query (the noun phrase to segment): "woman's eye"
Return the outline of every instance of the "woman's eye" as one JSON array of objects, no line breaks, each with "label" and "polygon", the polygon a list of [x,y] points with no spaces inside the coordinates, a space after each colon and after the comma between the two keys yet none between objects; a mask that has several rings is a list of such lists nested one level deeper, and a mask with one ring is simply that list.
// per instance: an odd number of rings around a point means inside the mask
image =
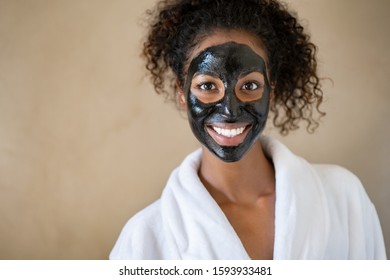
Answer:
[{"label": "woman's eye", "polygon": [[244,84],[241,88],[242,90],[246,90],[251,91],[256,90],[260,87],[259,86],[257,83],[253,82],[248,82]]},{"label": "woman's eye", "polygon": [[198,86],[201,90],[209,91],[211,90],[215,90],[216,88],[216,87],[213,83],[209,82],[205,83],[203,83]]}]

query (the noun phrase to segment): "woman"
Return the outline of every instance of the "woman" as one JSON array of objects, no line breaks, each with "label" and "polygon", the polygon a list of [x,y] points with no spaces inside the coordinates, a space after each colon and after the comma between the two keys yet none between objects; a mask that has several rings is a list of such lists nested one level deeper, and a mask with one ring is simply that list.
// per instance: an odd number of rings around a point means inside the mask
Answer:
[{"label": "woman", "polygon": [[315,47],[302,27],[284,6],[275,0],[212,0],[206,1],[166,0],[159,3],[143,50],[156,92],[170,95],[165,86],[172,72],[174,77],[174,98],[186,109],[192,131],[203,147],[189,156],[171,175],[160,199],[129,220],[110,255],[112,259],[365,259],[386,258],[382,234],[376,211],[358,179],[348,171],[340,167],[325,165],[313,165],[296,156],[278,141],[261,135],[270,109],[274,115],[274,124],[284,134],[298,127],[298,121],[305,121],[310,132],[319,125],[312,113],[324,114],[318,109],[322,99],[322,93],[316,71]]}]

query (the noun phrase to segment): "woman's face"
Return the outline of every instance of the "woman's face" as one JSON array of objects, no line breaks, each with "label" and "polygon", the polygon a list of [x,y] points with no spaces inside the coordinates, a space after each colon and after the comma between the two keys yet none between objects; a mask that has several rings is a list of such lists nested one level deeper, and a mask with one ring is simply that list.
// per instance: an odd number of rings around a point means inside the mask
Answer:
[{"label": "woman's face", "polygon": [[187,73],[184,84],[183,93],[187,106],[190,125],[195,136],[211,152],[225,162],[232,162],[239,161],[249,151],[264,128],[269,108],[270,91],[271,91],[267,73],[267,56],[260,40],[249,34],[236,31],[218,31],[209,36],[197,45],[192,52],[186,69]]}]

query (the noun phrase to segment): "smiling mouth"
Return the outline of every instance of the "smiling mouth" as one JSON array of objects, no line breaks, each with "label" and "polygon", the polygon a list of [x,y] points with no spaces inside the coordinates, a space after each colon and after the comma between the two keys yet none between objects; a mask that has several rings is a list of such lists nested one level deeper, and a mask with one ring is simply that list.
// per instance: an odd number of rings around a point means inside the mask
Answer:
[{"label": "smiling mouth", "polygon": [[215,142],[221,146],[238,146],[243,142],[252,126],[251,124],[247,123],[238,123],[234,124],[226,123],[214,123],[212,124],[206,125],[206,129],[209,135],[213,138]]},{"label": "smiling mouth", "polygon": [[231,129],[218,127],[216,126],[211,126],[214,131],[218,133],[218,134],[226,137],[231,138],[235,137],[243,133],[246,127],[247,126],[244,126],[236,128]]}]

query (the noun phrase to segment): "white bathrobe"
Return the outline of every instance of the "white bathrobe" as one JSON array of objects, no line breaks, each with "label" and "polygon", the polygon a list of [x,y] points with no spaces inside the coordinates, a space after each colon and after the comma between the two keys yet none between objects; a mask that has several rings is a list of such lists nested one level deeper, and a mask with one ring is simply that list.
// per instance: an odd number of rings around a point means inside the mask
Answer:
[{"label": "white bathrobe", "polygon": [[[346,169],[333,165],[321,165],[311,164],[294,154],[278,141],[268,137],[262,137],[261,141],[266,154],[272,158],[276,175],[275,235],[274,242],[274,259],[386,259],[383,237],[377,213],[358,178]],[[158,200],[131,218],[122,231],[110,255],[111,259],[250,259],[241,241],[221,209],[202,184],[197,174],[201,157],[201,150],[197,150],[186,158],[178,168],[173,171],[161,196]]]}]

